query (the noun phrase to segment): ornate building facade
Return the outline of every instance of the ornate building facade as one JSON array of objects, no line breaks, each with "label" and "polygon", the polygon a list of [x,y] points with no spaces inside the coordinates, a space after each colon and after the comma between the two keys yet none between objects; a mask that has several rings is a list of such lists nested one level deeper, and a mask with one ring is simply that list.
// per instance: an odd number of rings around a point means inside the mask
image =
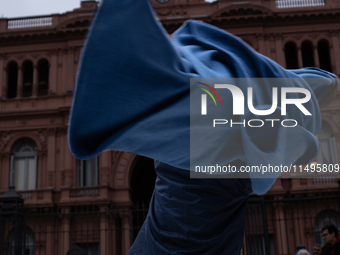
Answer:
[{"label": "ornate building facade", "polygon": [[[68,148],[67,135],[69,116],[78,64],[85,37],[97,6],[96,1],[83,1],[78,9],[62,14],[11,19],[0,19],[0,195],[5,192],[11,184],[25,201],[24,206],[32,217],[28,220],[26,237],[28,254],[65,254],[70,247],[76,244],[92,254],[126,254],[142,223],[147,203],[151,197],[155,176],[152,160],[129,153],[118,151],[106,151],[97,157],[89,160],[78,160],[72,156]],[[188,19],[196,19],[216,26],[240,37],[257,51],[289,69],[316,66],[340,76],[340,2],[336,0],[222,0],[211,3],[200,0],[152,0],[155,12],[170,35]],[[271,240],[263,249],[262,241],[253,237],[265,238],[264,230],[253,231],[251,225],[247,230],[245,239],[248,245],[242,253],[253,254],[294,254],[296,244],[305,243],[310,250],[314,243],[320,241],[317,236],[321,225],[330,222],[340,224],[338,204],[318,201],[308,209],[308,217],[291,209],[292,218],[287,218],[282,210],[282,203],[274,205],[266,204],[268,216],[257,228],[261,229],[267,226],[267,240]],[[337,89],[334,101],[322,109],[323,128],[319,136],[321,150],[315,161],[319,163],[339,164],[340,148],[340,88]],[[301,197],[312,192],[338,192],[337,178],[309,178],[305,179],[279,179],[268,194],[282,200],[288,194],[302,194]],[[11,228],[6,229],[5,254],[13,254],[11,243]],[[39,223],[38,211],[47,217]],[[63,215],[57,220],[50,220],[57,215]]]}]

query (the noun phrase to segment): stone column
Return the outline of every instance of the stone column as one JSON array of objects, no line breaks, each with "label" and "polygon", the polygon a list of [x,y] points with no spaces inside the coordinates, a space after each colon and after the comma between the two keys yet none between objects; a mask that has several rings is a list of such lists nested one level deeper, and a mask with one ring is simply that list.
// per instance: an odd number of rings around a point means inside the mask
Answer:
[{"label": "stone column", "polygon": [[70,219],[69,210],[68,208],[63,210],[62,223],[62,230],[61,228],[62,236],[62,244],[61,242],[62,247],[61,247],[63,251],[62,254],[66,254],[70,247]]},{"label": "stone column", "polygon": [[332,31],[331,32],[332,40],[333,50],[335,58],[335,66],[334,70],[331,71],[337,75],[339,75],[340,73],[340,60],[339,56],[340,56],[339,42],[338,35],[338,31],[334,30]]},{"label": "stone column", "polygon": [[57,89],[58,76],[57,74],[58,68],[58,64],[57,57],[58,51],[56,50],[52,50],[50,51],[51,59],[49,65],[50,66],[49,71],[49,82],[48,80],[49,87],[49,93],[47,94],[56,93]]},{"label": "stone column", "polygon": [[271,47],[270,42],[271,38],[270,40],[270,35],[266,35],[264,36],[265,50],[266,55],[265,53],[265,55],[269,58],[271,58],[271,49],[270,51]]},{"label": "stone column", "polygon": [[54,243],[52,237],[53,239],[52,230],[52,221],[47,221],[46,230],[46,252],[45,254],[55,255],[54,247]]},{"label": "stone column", "polygon": [[2,81],[2,85],[1,92],[2,98],[7,98],[7,94],[8,78],[7,68],[5,66],[3,69],[3,75],[4,73],[2,80],[1,79],[0,81]]},{"label": "stone column", "polygon": [[275,214],[275,218],[274,220],[275,224],[276,250],[278,255],[288,255],[288,246],[286,229],[285,222],[285,217],[283,209],[283,204],[281,203],[276,203],[274,204]]},{"label": "stone column", "polygon": [[297,49],[298,53],[297,51],[298,59],[298,66],[299,68],[303,68],[303,62],[302,57],[301,46],[298,46]]},{"label": "stone column", "polygon": [[69,187],[73,186],[73,169],[72,165],[73,161],[73,157],[71,153],[68,145],[67,138],[66,129],[65,129],[63,138],[64,140],[64,149],[65,155],[64,153],[65,165],[64,164],[65,170],[64,172],[65,176],[65,186]]},{"label": "stone column", "polygon": [[317,46],[313,46],[314,52],[313,51],[314,55],[314,66],[318,68],[320,68],[320,63],[318,53],[318,46],[316,45]]},{"label": "stone column", "polygon": [[32,96],[35,97],[38,95],[38,70],[37,65],[34,65],[33,68],[33,79],[32,92]]},{"label": "stone column", "polygon": [[[6,153],[1,156],[2,160],[0,160],[1,168],[2,169],[6,169],[6,171],[1,171],[2,173],[0,176],[1,176],[0,185],[2,185],[3,189],[3,190],[7,190],[10,183],[10,176],[11,170],[10,172],[11,167],[10,160],[11,156],[10,153]],[[13,183],[14,185],[14,181],[13,179]]]},{"label": "stone column", "polygon": [[[336,134],[334,134],[335,140],[336,141],[337,155],[338,159],[340,159],[340,133]],[[336,118],[335,116],[334,118]]]},{"label": "stone column", "polygon": [[258,42],[259,53],[262,53],[260,54],[266,55],[265,49],[266,50],[264,39],[264,36],[261,34],[257,34],[257,38]]},{"label": "stone column", "polygon": [[111,151],[103,151],[99,156],[99,167],[100,165],[99,172],[99,185],[109,185],[110,183],[110,178],[111,160]]},{"label": "stone column", "polygon": [[6,75],[6,69],[4,67],[4,63],[3,59],[4,55],[2,54],[0,54],[0,80],[1,84],[0,91],[0,98],[6,98],[5,94],[3,92],[5,91],[4,87],[5,88],[7,87],[7,83],[5,79]]},{"label": "stone column", "polygon": [[22,97],[23,83],[23,72],[21,67],[18,67],[18,74],[17,89],[17,94],[16,98],[20,98]]},{"label": "stone column", "polygon": [[69,47],[67,50],[67,67],[66,76],[67,74],[66,81],[66,92],[69,92],[74,90],[75,84],[75,72],[74,57],[75,47]]},{"label": "stone column", "polygon": [[[47,174],[47,187],[51,188],[55,186],[54,183],[54,178],[56,158],[56,130],[52,128],[47,130],[47,157],[48,167],[46,168]],[[54,121],[54,119],[50,119],[52,120],[53,123]]]},{"label": "stone column", "polygon": [[335,56],[333,47],[332,42],[329,47],[330,60],[331,64],[331,71],[334,72],[335,72],[336,68],[335,67]]},{"label": "stone column", "polygon": [[128,255],[130,248],[130,229],[129,214],[128,212],[124,212],[122,215],[122,234],[123,250],[122,254],[127,255]]},{"label": "stone column", "polygon": [[108,233],[106,223],[107,218],[106,217],[106,208],[105,206],[101,206],[100,209],[101,213],[100,214],[100,255],[106,255],[108,250],[108,243],[110,243],[106,241],[108,241],[107,235]]},{"label": "stone column", "polygon": [[277,62],[283,67],[285,67],[285,61],[284,50],[282,44],[282,34],[276,34],[275,37],[275,43],[277,55]]}]

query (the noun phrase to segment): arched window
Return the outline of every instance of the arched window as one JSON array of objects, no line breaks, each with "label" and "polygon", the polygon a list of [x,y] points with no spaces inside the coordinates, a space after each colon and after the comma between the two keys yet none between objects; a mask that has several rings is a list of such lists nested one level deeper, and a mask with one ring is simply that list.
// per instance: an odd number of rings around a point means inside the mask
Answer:
[{"label": "arched window", "polygon": [[[23,235],[23,241],[25,241],[25,248],[23,252],[21,253],[24,255],[35,255],[35,238],[34,233],[30,228],[26,227],[25,227],[23,232],[19,233]],[[10,233],[8,239],[8,255],[13,255],[17,254],[15,252],[15,233],[14,228]]]},{"label": "arched window", "polygon": [[298,63],[297,48],[295,43],[293,42],[287,42],[285,45],[285,50],[286,68],[289,69],[298,69]]},{"label": "arched window", "polygon": [[23,80],[22,97],[28,97],[32,96],[33,80],[33,63],[30,61],[28,60],[24,62],[22,67],[23,75]]},{"label": "arched window", "polygon": [[90,159],[84,160],[77,160],[77,186],[81,187],[90,186],[97,186],[98,184],[98,157],[95,157]]},{"label": "arched window", "polygon": [[316,243],[323,244],[324,246],[324,244],[322,236],[322,228],[327,225],[333,225],[338,226],[339,233],[340,231],[340,227],[339,229],[340,223],[340,216],[338,212],[333,210],[324,210],[317,214],[317,215],[315,219],[315,235]]},{"label": "arched window", "polygon": [[[318,154],[315,159],[314,159],[312,164],[316,165],[318,164],[322,164],[333,165],[338,164],[337,147],[336,142],[336,138],[333,136],[331,128],[327,122],[323,121],[321,130],[317,136],[317,137],[319,141],[319,150]],[[320,185],[336,183],[336,178],[332,177],[316,177],[318,178],[313,178],[313,184],[316,185]]]},{"label": "arched window", "polygon": [[45,59],[41,59],[38,63],[38,96],[44,96],[48,94],[48,90],[49,72],[49,64],[47,60]]},{"label": "arched window", "polygon": [[315,66],[314,59],[314,52],[312,43],[309,41],[304,41],[301,46],[301,50],[303,63],[303,67],[313,67]]},{"label": "arched window", "polygon": [[318,57],[319,55],[320,68],[327,71],[331,72],[332,71],[331,68],[330,53],[330,49],[328,41],[323,39],[318,42]]},{"label": "arched window", "polygon": [[13,62],[8,63],[7,68],[7,98],[15,98],[17,95],[17,90],[18,72],[18,67],[17,63],[12,61]]},{"label": "arched window", "polygon": [[13,154],[11,157],[11,168],[10,181],[11,185],[14,185],[16,190],[29,190],[36,189],[37,177],[37,149],[36,145],[34,141],[26,138],[27,139],[22,139],[18,141],[15,145],[13,150]]},{"label": "arched window", "polygon": [[332,132],[331,128],[327,122],[323,121],[321,130],[317,136],[320,144],[320,149],[318,154],[316,160],[318,164],[337,164],[338,162],[337,153],[336,140],[332,133]]},{"label": "arched window", "polygon": [[131,222],[132,226],[131,236],[134,241],[138,233],[141,228],[143,223],[146,218],[147,212],[149,205],[153,192],[155,184],[156,176],[153,160],[145,157],[141,157],[137,162],[133,170],[131,178],[131,198],[137,209],[132,213],[132,220]]}]

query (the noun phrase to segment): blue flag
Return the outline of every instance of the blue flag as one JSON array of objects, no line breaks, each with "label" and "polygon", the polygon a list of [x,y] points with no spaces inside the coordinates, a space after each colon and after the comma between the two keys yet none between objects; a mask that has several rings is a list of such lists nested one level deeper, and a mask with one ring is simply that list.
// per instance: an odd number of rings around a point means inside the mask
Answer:
[{"label": "blue flag", "polygon": [[[271,186],[275,179],[254,178],[241,180],[226,179],[222,180],[189,180],[190,155],[190,78],[291,78],[297,81],[294,86],[312,91],[311,99],[306,107],[313,117],[306,118],[298,109],[288,110],[288,115],[298,119],[299,126],[293,129],[275,128],[268,133],[249,132],[245,130],[239,133],[242,144],[225,155],[225,163],[239,159],[247,164],[283,163],[287,165],[294,164],[307,164],[317,154],[318,144],[316,135],[321,126],[321,120],[318,100],[331,94],[338,83],[336,76],[316,68],[307,68],[299,70],[286,70],[273,61],[258,53],[237,37],[213,26],[197,21],[188,21],[170,37],[155,18],[148,0],[105,0],[99,9],[91,28],[82,54],[70,120],[69,141],[72,153],[78,158],[85,159],[93,157],[105,150],[120,150],[139,154],[156,160],[156,172],[158,176],[148,218],[132,249],[131,254],[237,254],[242,246],[243,234],[243,208],[248,195],[252,190],[259,194],[265,193]],[[262,96],[269,87],[259,86],[253,89],[260,109],[262,105],[271,105],[271,100]],[[261,149],[260,143],[272,143],[270,151]],[[235,133],[225,133],[226,140],[230,140]],[[225,115],[232,116],[231,109],[227,109]],[[316,83],[308,78],[321,78]]]}]

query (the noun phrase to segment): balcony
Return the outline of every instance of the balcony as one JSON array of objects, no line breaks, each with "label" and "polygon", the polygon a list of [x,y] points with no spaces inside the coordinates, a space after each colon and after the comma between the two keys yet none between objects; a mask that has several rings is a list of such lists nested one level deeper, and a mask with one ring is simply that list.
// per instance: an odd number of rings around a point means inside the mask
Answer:
[{"label": "balcony", "polygon": [[115,190],[110,187],[106,186],[94,186],[90,187],[62,187],[61,192],[60,203],[65,205],[66,204],[81,204],[96,203],[100,202],[106,203],[109,201],[113,201],[121,203],[130,203],[130,193],[128,189],[120,190]]},{"label": "balcony", "polygon": [[15,29],[28,28],[37,27],[52,26],[53,17],[51,16],[46,16],[44,17],[38,17],[26,18],[12,19],[8,20],[7,25],[7,29]]},{"label": "balcony", "polygon": [[[54,191],[51,189],[38,189],[36,190],[16,191],[24,200],[24,205],[27,206],[43,206],[52,205],[53,203],[53,195]],[[0,191],[0,197],[4,192],[5,191]]]},{"label": "balcony", "polygon": [[276,7],[280,9],[289,8],[296,8],[313,7],[323,6],[325,5],[325,1],[323,0],[276,0]]}]

